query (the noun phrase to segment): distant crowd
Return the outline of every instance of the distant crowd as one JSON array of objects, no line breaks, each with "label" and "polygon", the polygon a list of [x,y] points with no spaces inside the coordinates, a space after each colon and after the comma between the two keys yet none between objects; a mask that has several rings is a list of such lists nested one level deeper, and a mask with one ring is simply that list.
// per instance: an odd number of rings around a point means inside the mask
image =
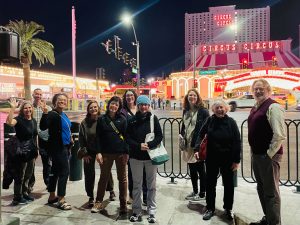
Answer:
[{"label": "distant crowd", "polygon": [[[97,101],[90,101],[87,106],[86,115],[80,125],[78,159],[83,160],[85,189],[87,196],[87,201],[92,213],[98,213],[105,208],[104,201],[105,191],[109,192],[109,201],[116,201],[116,195],[114,181],[111,170],[114,162],[116,167],[120,208],[119,213],[127,216],[129,204],[132,208],[132,214],[128,216],[131,222],[142,221],[143,211],[143,206],[147,207],[147,219],[149,223],[156,223],[157,204],[156,199],[156,180],[158,163],[153,155],[161,160],[166,156],[162,152],[163,133],[158,118],[151,112],[151,108],[161,108],[165,102],[161,99],[150,99],[144,95],[137,96],[134,90],[127,90],[121,98],[113,95],[107,104],[106,110],[102,115]],[[65,111],[67,107],[68,96],[64,93],[54,94],[52,101],[52,107],[48,106],[43,99],[42,89],[37,88],[32,92],[33,101],[25,101],[19,106],[17,100],[12,98],[10,102],[11,109],[5,122],[15,128],[16,136],[11,138],[8,145],[3,185],[6,189],[14,181],[14,196],[12,204],[17,205],[27,204],[34,201],[32,194],[35,182],[35,175],[34,171],[36,158],[40,155],[43,163],[43,177],[45,185],[49,193],[48,204],[56,207],[61,210],[71,210],[72,206],[66,200],[66,188],[70,171],[69,167],[70,151],[74,143],[71,131],[72,124]],[[192,187],[192,192],[186,196],[186,200],[195,201],[206,200],[206,210],[203,215],[203,220],[210,220],[215,213],[216,186],[219,173],[222,177],[224,188],[224,214],[229,221],[233,220],[234,188],[234,173],[239,167],[241,151],[241,139],[238,127],[234,119],[227,115],[229,108],[228,104],[222,100],[216,100],[211,107],[213,115],[205,108],[201,97],[196,89],[190,89],[184,98],[183,107],[182,122],[179,137],[179,150],[182,158],[188,165],[190,172]],[[251,223],[251,225],[281,225],[279,182],[280,163],[283,152],[282,144],[286,136],[284,120],[284,111],[278,103],[270,98],[271,92],[271,87],[265,79],[259,79],[254,81],[251,87],[256,103],[250,112],[248,119],[248,139],[252,154],[254,174],[257,182],[257,190],[264,216],[260,221]],[[95,194],[94,189],[96,176],[95,165],[99,165],[101,173]]]}]

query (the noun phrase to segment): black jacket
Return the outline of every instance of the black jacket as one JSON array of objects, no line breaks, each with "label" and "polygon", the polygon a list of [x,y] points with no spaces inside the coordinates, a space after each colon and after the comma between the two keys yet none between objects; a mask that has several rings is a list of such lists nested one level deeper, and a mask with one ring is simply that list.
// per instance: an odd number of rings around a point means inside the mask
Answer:
[{"label": "black jacket", "polygon": [[[126,118],[119,114],[112,120],[111,120],[107,114],[104,115],[98,118],[96,130],[97,152],[97,153],[118,154],[124,154],[124,153],[128,154],[128,147],[126,142],[125,141],[125,134],[127,127],[127,123]],[[120,135],[115,131],[110,124],[110,121],[112,121],[117,129],[120,133]],[[124,138],[124,140],[122,140],[120,136],[121,134]]]},{"label": "black jacket", "polygon": [[240,163],[241,146],[241,142],[240,133],[237,125],[234,119],[226,115],[222,118],[218,118],[217,116],[213,115],[210,117],[208,117],[200,131],[199,137],[196,142],[196,150],[199,150],[199,146],[206,133],[208,138],[207,149],[207,157],[206,161],[225,160],[230,160],[231,162]]},{"label": "black jacket", "polygon": [[59,151],[63,151],[64,145],[63,147],[62,132],[62,127],[61,118],[58,112],[54,110],[51,111],[47,113],[49,114],[43,114],[40,123],[40,129],[43,130],[49,129],[49,138],[47,144],[47,148],[49,152]]},{"label": "black jacket", "polygon": [[[201,108],[198,109],[196,124],[193,134],[193,136],[191,142],[191,147],[194,148],[198,137],[202,126],[206,120],[209,116],[209,113],[207,109],[201,107]],[[182,125],[180,134],[183,136],[184,136],[186,131],[185,130],[185,126],[183,122],[182,121]],[[184,118],[184,114],[185,116],[186,111],[183,111],[183,116]]]},{"label": "black jacket", "polygon": [[[127,133],[127,137],[126,140],[130,147],[130,153],[129,151],[130,158],[133,158],[139,160],[150,160],[150,158],[147,152],[148,151],[142,151],[141,148],[141,143],[145,143],[145,138],[148,133],[150,133],[150,122],[151,112],[147,112],[146,114],[142,114],[139,112],[137,112],[136,115],[131,118],[128,123]],[[162,131],[159,122],[158,118],[154,115],[154,130],[155,136],[154,140],[151,141],[147,143],[149,148],[151,149],[156,147],[156,146],[160,144],[163,138]]]}]

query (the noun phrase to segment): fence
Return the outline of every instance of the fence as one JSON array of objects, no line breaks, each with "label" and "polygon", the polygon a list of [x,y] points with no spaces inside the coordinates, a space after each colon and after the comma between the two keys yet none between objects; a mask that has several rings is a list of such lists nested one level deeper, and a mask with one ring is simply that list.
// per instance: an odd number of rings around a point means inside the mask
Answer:
[{"label": "fence", "polygon": [[[163,165],[159,166],[158,171],[159,175],[166,178],[169,177],[173,183],[176,179],[189,179],[190,176],[186,162],[182,162],[180,152],[178,146],[178,135],[180,131],[182,120],[181,118],[161,118],[159,119],[163,132],[165,146],[170,156],[170,160]],[[285,186],[296,186],[300,184],[299,177],[299,128],[300,120],[293,120],[287,119],[285,121],[287,133],[287,138],[283,145],[284,151],[281,164],[281,178],[280,183]],[[241,166],[238,174],[247,182],[252,183],[256,183],[255,178],[253,173],[251,151],[248,142],[248,136],[247,120],[242,122],[240,129],[242,145],[241,162]]]},{"label": "fence", "polygon": [[[181,160],[181,154],[178,145],[178,136],[182,123],[182,118],[161,118],[159,119],[162,129],[164,138],[163,141],[166,148],[170,156],[170,160],[164,164],[158,167],[158,174],[162,177],[171,179],[171,182],[175,182],[175,179],[190,179],[190,176],[187,164]],[[280,183],[285,186],[296,186],[300,185],[299,176],[299,128],[300,120],[293,120],[287,119],[285,121],[287,133],[287,138],[283,145],[284,149],[284,152],[281,164],[281,178]],[[247,182],[252,183],[256,182],[253,172],[252,165],[252,159],[247,137],[248,133],[247,124],[247,120],[242,122],[240,129],[242,145],[241,162],[241,167],[238,174]],[[78,145],[77,145],[73,152],[74,162],[72,164],[76,170],[75,175],[76,179],[81,179],[81,163],[75,160],[76,155],[75,155]],[[13,129],[7,126],[4,126],[4,136],[6,142],[14,133]],[[78,134],[77,128],[74,134]]]}]

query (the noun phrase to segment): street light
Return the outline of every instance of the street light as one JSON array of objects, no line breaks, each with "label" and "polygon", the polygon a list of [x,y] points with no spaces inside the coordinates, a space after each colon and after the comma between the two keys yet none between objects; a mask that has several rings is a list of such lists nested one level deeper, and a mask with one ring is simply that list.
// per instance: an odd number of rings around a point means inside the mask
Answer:
[{"label": "street light", "polygon": [[140,65],[139,52],[140,44],[139,46],[139,41],[137,39],[136,33],[132,20],[132,16],[125,14],[124,16],[123,14],[122,20],[125,24],[130,25],[131,25],[134,33],[135,40],[136,41],[131,43],[135,46],[136,46],[137,58],[137,63],[136,67],[137,73],[137,94],[140,95]]}]

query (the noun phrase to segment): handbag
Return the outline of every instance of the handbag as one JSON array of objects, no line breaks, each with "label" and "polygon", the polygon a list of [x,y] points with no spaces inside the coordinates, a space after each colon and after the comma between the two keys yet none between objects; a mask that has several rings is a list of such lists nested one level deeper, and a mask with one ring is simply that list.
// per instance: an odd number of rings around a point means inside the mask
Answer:
[{"label": "handbag", "polygon": [[28,162],[37,157],[38,155],[37,146],[33,138],[30,139],[25,141],[20,141],[18,140],[17,142],[16,157],[23,162]]},{"label": "handbag", "polygon": [[187,141],[186,136],[182,136],[180,133],[178,137],[179,139],[178,138],[179,142],[179,148],[181,151],[185,151],[187,148]]},{"label": "handbag", "polygon": [[200,144],[199,152],[198,156],[199,154],[199,159],[200,161],[204,161],[206,159],[207,151],[207,146],[208,138],[207,140],[207,135],[206,133]]},{"label": "handbag", "polygon": [[88,153],[86,149],[86,147],[80,147],[78,151],[77,152],[77,158],[80,160],[84,157],[88,155]]},{"label": "handbag", "polygon": [[[163,144],[163,142],[162,142],[154,148],[147,151],[152,163],[152,165],[160,165],[168,161],[169,160],[169,156]],[[152,114],[150,118],[150,133],[147,134],[145,138],[145,143],[154,140],[155,136],[154,131],[154,115]]]}]

